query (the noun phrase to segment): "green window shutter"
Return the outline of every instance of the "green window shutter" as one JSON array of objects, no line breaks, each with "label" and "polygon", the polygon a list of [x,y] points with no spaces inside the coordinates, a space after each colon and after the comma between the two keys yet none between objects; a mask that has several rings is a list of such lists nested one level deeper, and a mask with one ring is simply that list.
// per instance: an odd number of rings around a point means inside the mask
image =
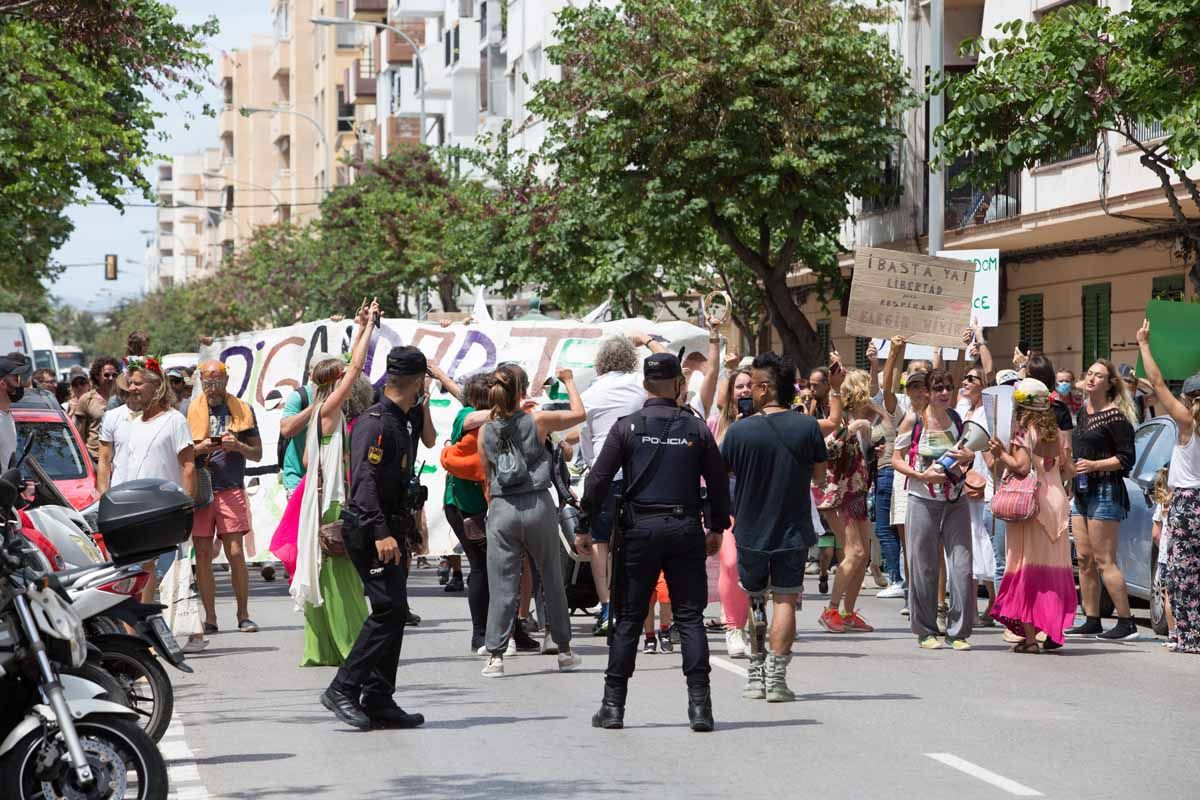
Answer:
[{"label": "green window shutter", "polygon": [[1184,301],[1184,275],[1170,275],[1153,278],[1152,299],[1179,302]]},{"label": "green window shutter", "polygon": [[856,337],[855,346],[855,365],[858,369],[869,370],[869,363],[866,354],[871,340],[867,337]]},{"label": "green window shutter", "polygon": [[827,363],[828,355],[832,350],[831,325],[831,321],[827,319],[817,321],[816,330],[816,334],[821,347],[821,364]]},{"label": "green window shutter", "polygon": [[1097,359],[1109,359],[1111,355],[1111,283],[1084,286],[1082,290],[1083,334],[1083,345],[1082,350],[1084,371]]},{"label": "green window shutter", "polygon": [[1044,350],[1044,338],[1043,293],[1024,295],[1019,297],[1019,339],[1028,342],[1031,349]]}]

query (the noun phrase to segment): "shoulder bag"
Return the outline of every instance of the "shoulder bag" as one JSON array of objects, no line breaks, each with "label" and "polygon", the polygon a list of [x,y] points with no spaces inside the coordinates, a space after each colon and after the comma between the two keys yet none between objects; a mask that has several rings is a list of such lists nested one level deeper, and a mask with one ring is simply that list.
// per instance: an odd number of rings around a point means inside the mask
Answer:
[{"label": "shoulder bag", "polygon": [[991,509],[994,516],[1007,522],[1019,522],[1031,520],[1038,513],[1039,507],[1037,495],[1039,483],[1037,470],[1031,467],[1029,474],[1021,478],[1007,471],[997,487],[991,502]]}]

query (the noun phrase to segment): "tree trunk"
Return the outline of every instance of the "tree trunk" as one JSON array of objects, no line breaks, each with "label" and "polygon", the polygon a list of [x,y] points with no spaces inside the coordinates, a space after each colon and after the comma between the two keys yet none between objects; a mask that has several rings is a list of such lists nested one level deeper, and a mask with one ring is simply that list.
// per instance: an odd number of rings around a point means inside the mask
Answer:
[{"label": "tree trunk", "polygon": [[447,275],[440,275],[437,280],[437,289],[443,312],[457,312],[460,310],[457,304],[456,298],[457,282],[453,276]]},{"label": "tree trunk", "polygon": [[767,305],[771,312],[771,322],[781,338],[784,355],[791,359],[802,375],[814,368],[827,362],[828,354],[820,352],[821,346],[815,330],[804,314],[794,303],[783,272],[773,270],[763,277]]}]

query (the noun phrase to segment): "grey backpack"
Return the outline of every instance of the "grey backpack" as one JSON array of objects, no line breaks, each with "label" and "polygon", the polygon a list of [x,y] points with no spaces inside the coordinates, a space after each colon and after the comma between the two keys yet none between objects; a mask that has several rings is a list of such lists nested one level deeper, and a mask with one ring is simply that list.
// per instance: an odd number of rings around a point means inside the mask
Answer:
[{"label": "grey backpack", "polygon": [[494,465],[496,479],[501,487],[509,488],[529,482],[529,472],[527,463],[519,441],[514,438],[514,434],[518,433],[517,425],[507,420],[498,424],[496,428],[497,438],[497,450]]}]

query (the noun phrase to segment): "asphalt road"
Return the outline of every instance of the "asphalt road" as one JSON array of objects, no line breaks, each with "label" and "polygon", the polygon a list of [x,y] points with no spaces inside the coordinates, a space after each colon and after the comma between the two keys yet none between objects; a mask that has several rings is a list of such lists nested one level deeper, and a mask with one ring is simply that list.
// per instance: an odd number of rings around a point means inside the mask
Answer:
[{"label": "asphalt road", "polygon": [[[590,636],[590,618],[577,617],[575,647],[585,660],[579,672],[559,674],[552,656],[506,658],[504,679],[483,679],[481,658],[470,654],[466,595],[443,593],[432,569],[415,570],[410,581],[412,604],[424,622],[406,633],[396,700],[429,720],[422,730],[357,732],[340,723],[317,702],[334,670],[297,668],[303,645],[302,617],[293,611],[282,580],[267,584],[253,574],[251,614],[263,628],[255,635],[222,630],[205,652],[190,657],[195,675],[176,673],[176,724],[163,743],[177,798],[442,798],[464,800],[528,797],[753,798],[803,796],[834,800],[877,797],[958,798],[1185,798],[1199,795],[1200,761],[1194,754],[1200,722],[1200,659],[1167,653],[1146,627],[1136,643],[1075,642],[1056,654],[1012,655],[996,628],[976,631],[973,652],[920,651],[898,611],[901,603],[864,592],[863,613],[877,628],[872,635],[831,635],[815,625],[822,598],[810,594],[802,610],[789,680],[798,702],[772,705],[740,699],[745,662],[725,660],[723,640],[712,635],[714,706],[719,729],[710,735],[689,732],[679,654],[639,655],[623,731],[595,731],[588,724],[601,696],[606,646]],[[219,573],[221,628],[235,627],[227,575]]]}]

